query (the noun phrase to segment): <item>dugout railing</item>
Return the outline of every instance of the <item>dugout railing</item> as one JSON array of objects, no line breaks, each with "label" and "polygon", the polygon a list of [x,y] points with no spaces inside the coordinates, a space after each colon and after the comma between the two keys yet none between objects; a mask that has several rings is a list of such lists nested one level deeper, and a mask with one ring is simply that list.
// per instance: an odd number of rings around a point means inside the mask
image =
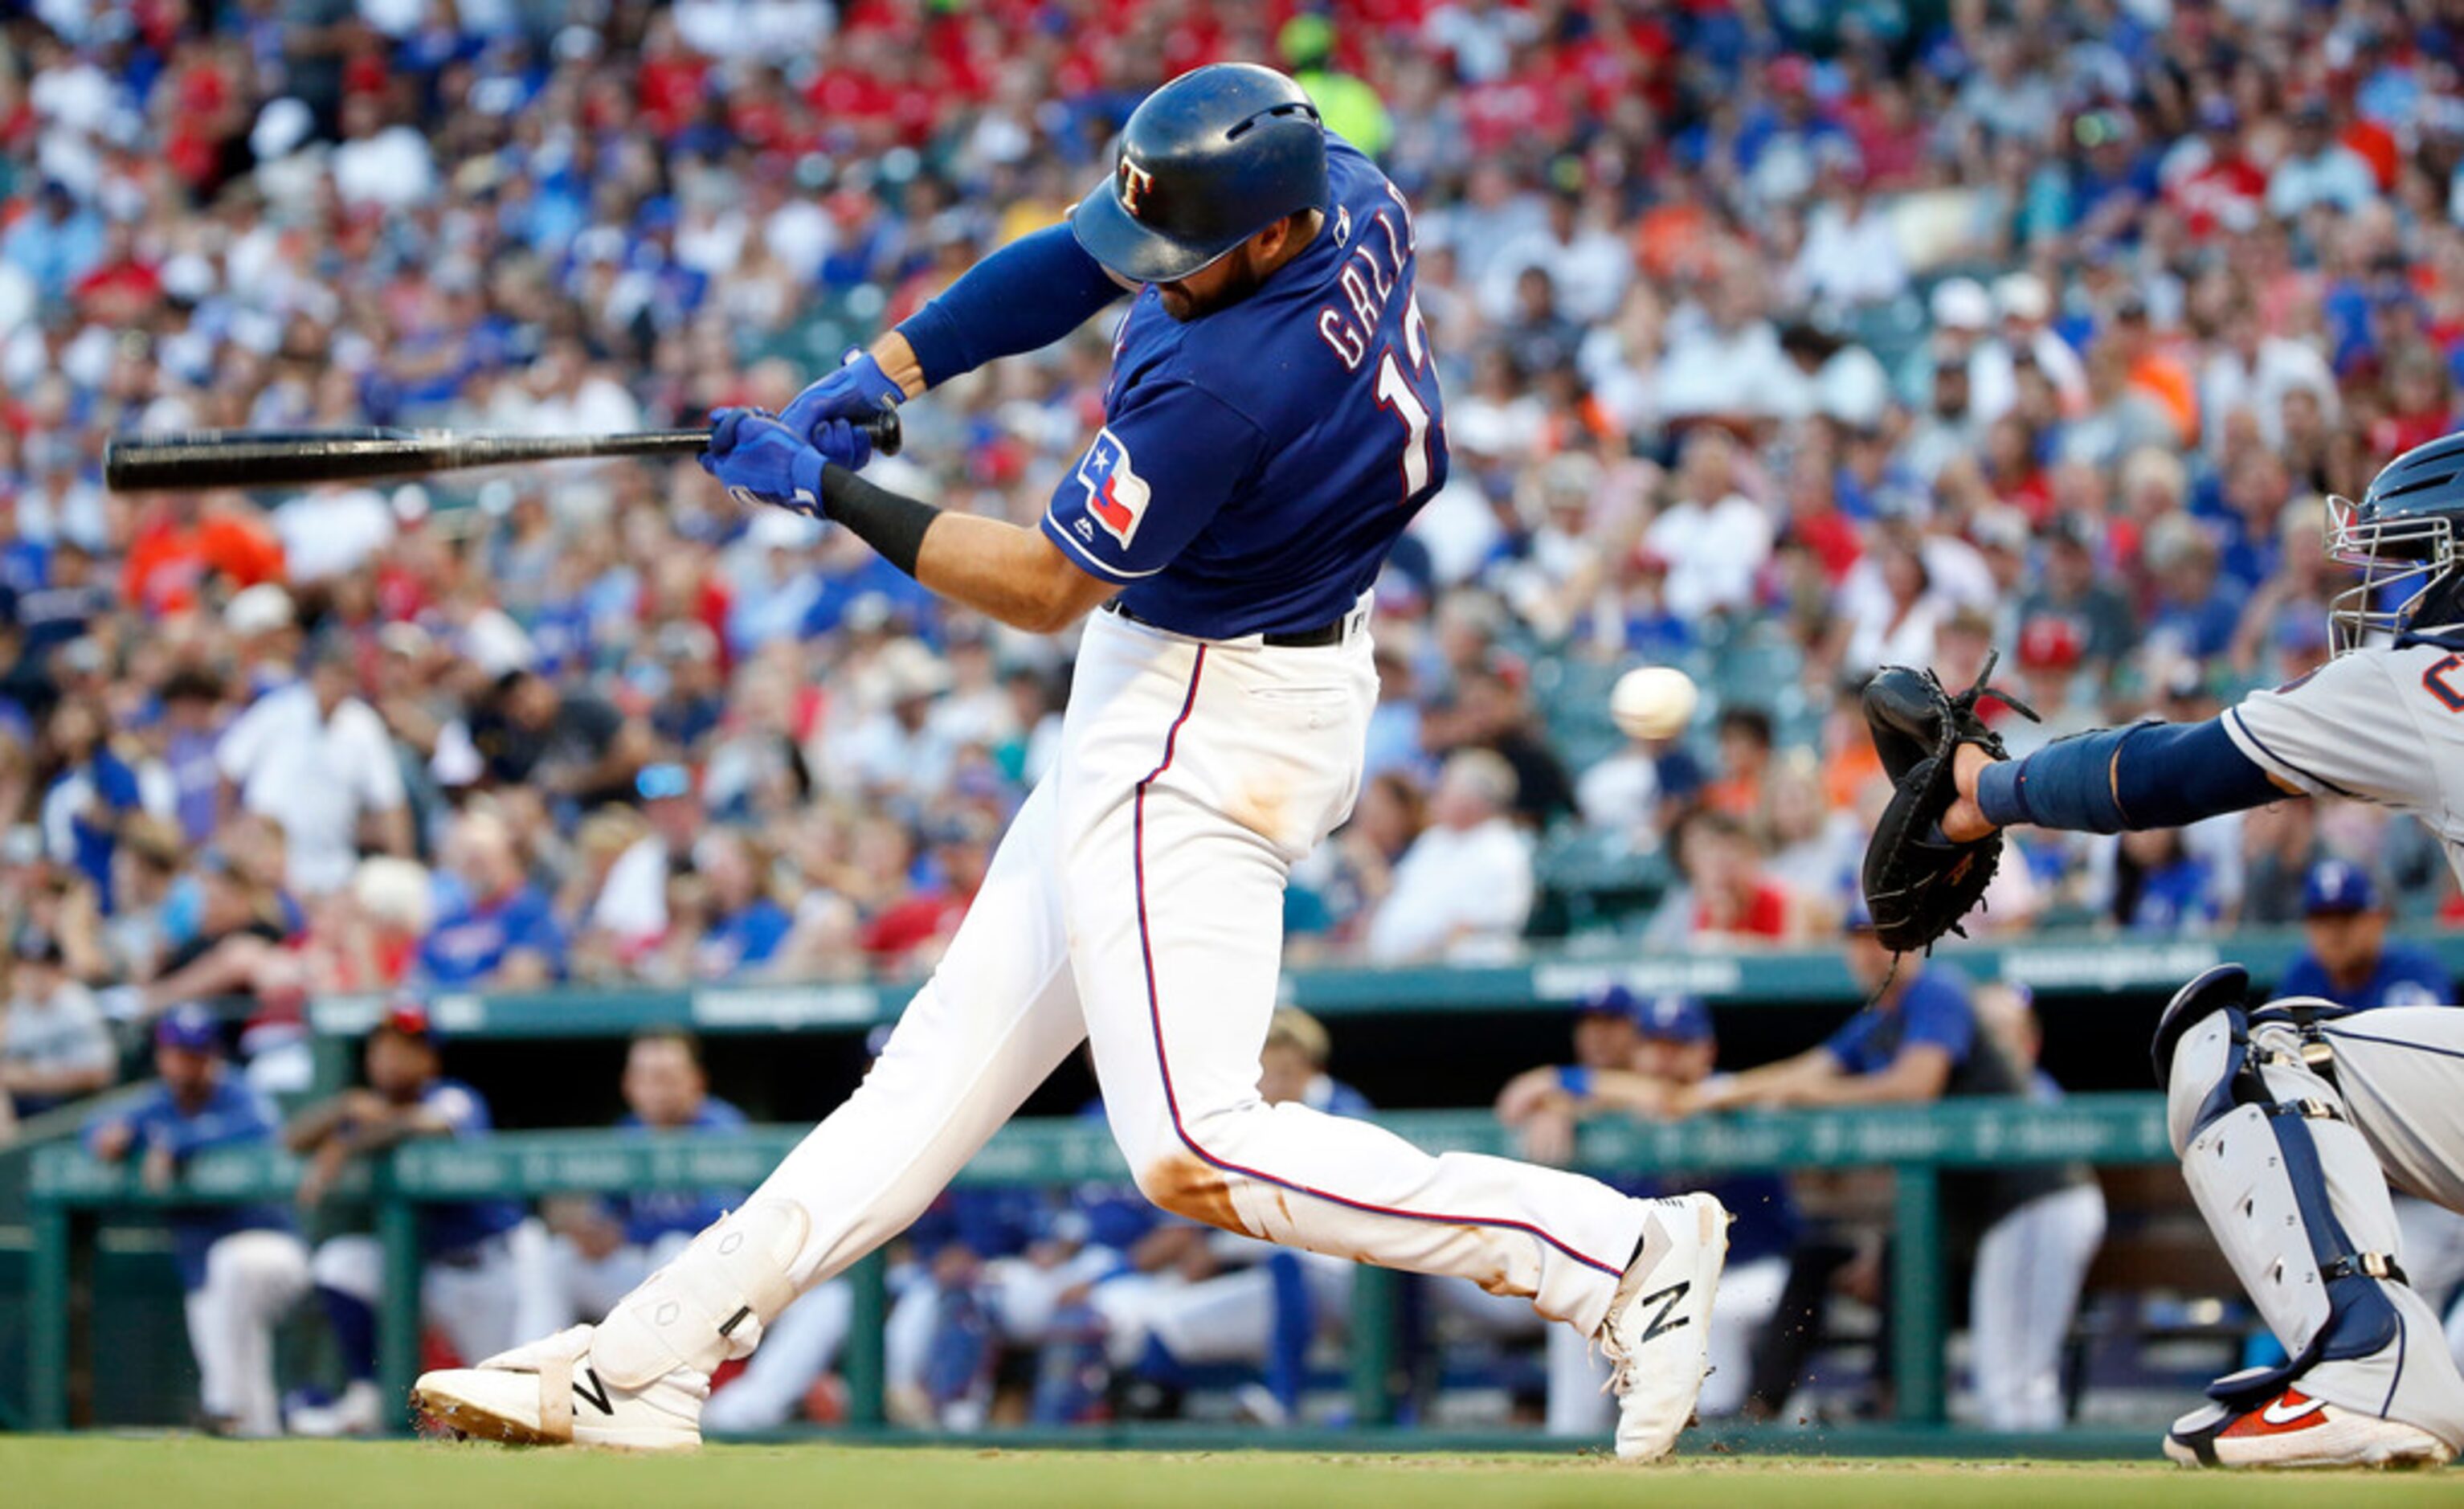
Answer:
[{"label": "dugout railing", "polygon": [[[1675,992],[1700,996],[1715,1008],[1853,1005],[1865,998],[1837,947],[1637,956],[1631,940],[1604,939],[1552,950],[1523,963],[1436,967],[1316,966],[1287,971],[1285,1001],[1327,1019],[1546,1010],[1568,1005],[1609,984],[1622,984],[1642,997]],[[800,984],[728,984],[683,988],[560,988],[533,992],[439,993],[430,1000],[439,1027],[456,1038],[577,1038],[620,1035],[649,1028],[687,1028],[708,1034],[858,1032],[893,1020],[914,992],[917,981]],[[2043,1000],[2169,990],[2226,959],[2245,963],[2260,982],[2272,979],[2303,943],[2298,929],[2197,937],[2052,936],[2005,943],[1952,944],[1936,955],[1973,978],[2027,986]],[[309,1020],[321,1038],[344,1039],[373,1026],[385,1004],[382,995],[336,995],[313,1002]],[[2420,936],[2452,971],[2464,972],[2464,931]]]},{"label": "dugout railing", "polygon": [[[1667,1124],[1599,1119],[1581,1127],[1573,1165],[1598,1173],[1883,1167],[1893,1174],[1895,1247],[1888,1338],[1900,1424],[1931,1427],[1947,1419],[1944,1170],[2073,1162],[2117,1166],[2172,1163],[2161,1096],[2103,1093],[2048,1105],[2013,1100],[1953,1101],[1919,1106],[1724,1115]],[[336,1194],[368,1201],[385,1258],[385,1300],[380,1315],[381,1382],[389,1398],[403,1398],[419,1364],[417,1209],[424,1203],[561,1193],[752,1187],[796,1143],[802,1128],[760,1127],[739,1134],[649,1137],[596,1131],[533,1133],[407,1144],[356,1173]],[[198,1155],[173,1189],[148,1192],[127,1168],[99,1164],[72,1143],[37,1148],[31,1172],[30,1331],[26,1357],[29,1424],[39,1431],[68,1429],[78,1315],[73,1293],[79,1254],[113,1215],[160,1210],[167,1206],[290,1200],[297,1185],[299,1163],[276,1148],[224,1150]],[[1110,1136],[1098,1122],[1028,1121],[1007,1126],[957,1176],[962,1184],[1063,1187],[1129,1177]],[[1363,1267],[1355,1289],[1348,1372],[1355,1425],[1390,1423],[1405,1384],[1398,1365],[1399,1304],[1394,1274]],[[851,1271],[857,1314],[842,1362],[851,1426],[878,1427],[883,1420],[882,1325],[887,1309],[882,1258],[876,1253]],[[1485,1112],[1430,1112],[1386,1115],[1377,1121],[1432,1151],[1511,1152],[1506,1134]]]}]

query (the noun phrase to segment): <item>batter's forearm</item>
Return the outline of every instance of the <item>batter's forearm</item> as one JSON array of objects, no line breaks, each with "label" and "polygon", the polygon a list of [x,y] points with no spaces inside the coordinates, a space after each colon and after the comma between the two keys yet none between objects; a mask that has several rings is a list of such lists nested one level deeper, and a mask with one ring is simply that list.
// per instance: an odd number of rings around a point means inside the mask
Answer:
[{"label": "batter's forearm", "polygon": [[943,515],[935,506],[881,487],[836,464],[827,464],[822,470],[817,490],[825,516],[853,532],[893,566],[920,581],[918,566],[925,535]]},{"label": "batter's forearm", "polygon": [[1053,632],[1076,621],[1112,595],[1115,588],[1070,565],[1040,532],[990,518],[943,513],[924,540],[915,578],[926,588],[1015,628],[1037,633]]},{"label": "batter's forearm", "polygon": [[2055,830],[2101,832],[2175,827],[2281,799],[2287,792],[2241,751],[2216,719],[2198,724],[2138,723],[2057,741],[2019,761],[1991,765],[1977,774],[1974,800],[1987,820],[2000,827],[2023,823]]},{"label": "batter's forearm", "polygon": [[874,359],[912,394],[999,358],[1042,348],[1064,337],[1126,291],[1080,245],[1065,223],[1019,238],[981,260],[895,329],[914,361],[915,387],[875,348]]},{"label": "batter's forearm", "polygon": [[1008,625],[1033,632],[1048,632],[1067,626],[1111,595],[1113,588],[1069,565],[1042,534],[997,520],[948,512],[876,485],[834,464],[825,468],[819,486],[825,515],[862,538],[886,560],[937,594]]}]

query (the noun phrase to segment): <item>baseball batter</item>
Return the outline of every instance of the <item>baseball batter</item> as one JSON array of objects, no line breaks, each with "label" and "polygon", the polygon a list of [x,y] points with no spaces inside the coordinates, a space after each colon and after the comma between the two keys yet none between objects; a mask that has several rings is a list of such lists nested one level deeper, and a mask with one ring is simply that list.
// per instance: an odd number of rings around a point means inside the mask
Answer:
[{"label": "baseball batter", "polygon": [[[1351,810],[1375,691],[1366,605],[1379,564],[1447,469],[1441,394],[1415,293],[1414,226],[1404,199],[1365,156],[1327,132],[1299,86],[1264,67],[1218,64],[1166,84],[1130,117],[1114,170],[1060,226],[1006,246],[773,418],[723,413],[703,464],[741,498],[817,513],[851,530],[931,590],[1019,628],[1054,632],[1085,619],[1058,764],[1021,808],[942,965],[911,1002],[868,1078],[753,1195],[599,1321],[417,1383],[415,1404],[449,1426],[504,1440],[692,1446],[712,1369],[750,1349],[787,1302],[898,1232],[1067,1054],[1090,1040],[1111,1127],[1143,1193],[1166,1209],[1280,1244],[1481,1283],[1597,1339],[1614,1360],[1621,1455],[1663,1455],[1693,1409],[1705,1366],[1705,1331],[1726,1248],[1726,1213],[1708,1194],[1637,1201],[1583,1176],[1477,1155],[1428,1156],[1376,1126],[1260,1098],[1260,1052],[1274,1005],[1287,873]],[[995,359],[1055,342],[1130,289],[1101,429],[1058,486],[1039,530],[939,511],[860,479],[869,445],[848,421]]]},{"label": "baseball batter", "polygon": [[[2443,1006],[2348,1010],[2318,996],[2248,1004],[2244,970],[2226,965],[2187,985],[2167,1010],[2154,1052],[2187,1180],[2209,1225],[2290,1361],[2219,1380],[2209,1406],[2174,1424],[2166,1451],[2184,1464],[2234,1467],[2445,1462],[2464,1444],[2464,1386],[2433,1313],[2408,1283],[2388,1186],[2464,1211],[2464,1010]],[[2338,655],[2315,673],[2192,726],[2145,722],[2057,742],[2017,762],[1997,762],[1972,742],[1951,750],[1956,792],[1933,836],[1905,846],[1917,863],[1925,852],[1965,856],[2001,826],[2019,824],[2101,832],[2178,825],[2298,794],[2359,797],[2413,814],[2437,833],[2461,873],[2464,869],[2464,434],[2420,446],[2387,465],[2359,503],[2330,499],[2330,555],[2363,575],[2330,609]],[[1884,671],[1867,707],[1914,707],[1912,672]],[[1939,728],[1886,711],[1878,727],[1923,743]],[[1913,768],[1901,775],[1903,794],[1925,778]]]}]

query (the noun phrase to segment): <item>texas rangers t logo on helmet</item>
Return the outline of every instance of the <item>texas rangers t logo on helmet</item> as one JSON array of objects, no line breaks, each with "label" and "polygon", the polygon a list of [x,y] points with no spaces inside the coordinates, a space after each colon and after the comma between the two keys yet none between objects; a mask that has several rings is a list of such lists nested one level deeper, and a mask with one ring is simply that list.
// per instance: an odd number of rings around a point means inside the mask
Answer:
[{"label": "texas rangers t logo on helmet", "polygon": [[1133,216],[1139,215],[1142,197],[1152,189],[1154,181],[1151,174],[1124,154],[1119,163],[1119,194],[1124,209]]}]

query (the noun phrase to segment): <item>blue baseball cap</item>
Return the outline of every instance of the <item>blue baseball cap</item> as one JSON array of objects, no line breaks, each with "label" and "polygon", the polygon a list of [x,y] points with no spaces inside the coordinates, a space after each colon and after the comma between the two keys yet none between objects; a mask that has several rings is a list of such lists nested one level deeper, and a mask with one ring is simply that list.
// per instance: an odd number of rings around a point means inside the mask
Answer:
[{"label": "blue baseball cap", "polygon": [[1656,997],[1644,1004],[1636,1018],[1637,1027],[1645,1036],[1689,1045],[1711,1040],[1715,1032],[1707,1006],[1698,997],[1672,993]]},{"label": "blue baseball cap", "polygon": [[2377,886],[2367,870],[2341,859],[2327,859],[2312,867],[2306,878],[2303,896],[2303,910],[2309,916],[2343,915],[2378,910],[2380,901]]},{"label": "blue baseball cap", "polygon": [[157,1019],[153,1036],[157,1045],[199,1053],[218,1053],[222,1045],[220,1023],[202,1006],[191,1003],[175,1007]]},{"label": "blue baseball cap", "polygon": [[645,800],[686,797],[693,792],[692,773],[684,765],[669,762],[645,766],[637,772],[635,784],[637,793]]},{"label": "blue baseball cap", "polygon": [[1586,994],[1575,1006],[1576,1016],[1607,1015],[1640,1024],[1640,1004],[1631,990],[1622,985],[1611,984]]}]

